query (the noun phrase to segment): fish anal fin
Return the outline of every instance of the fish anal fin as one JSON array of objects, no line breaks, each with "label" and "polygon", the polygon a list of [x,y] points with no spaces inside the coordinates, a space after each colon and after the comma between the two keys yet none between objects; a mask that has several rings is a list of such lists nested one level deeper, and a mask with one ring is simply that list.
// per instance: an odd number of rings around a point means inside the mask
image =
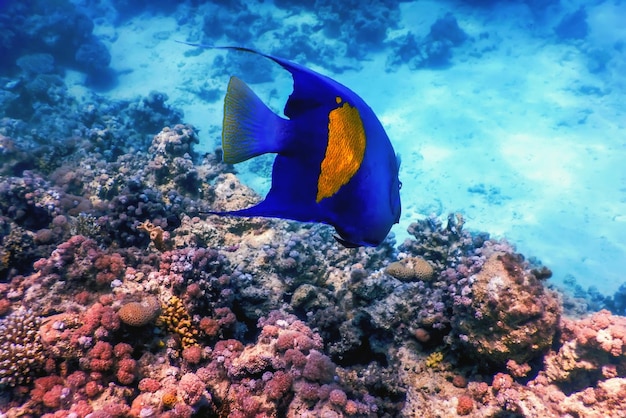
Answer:
[{"label": "fish anal fin", "polygon": [[336,235],[333,235],[333,238],[344,247],[347,248],[357,248],[361,246],[363,245],[353,243],[343,239],[340,237]]}]

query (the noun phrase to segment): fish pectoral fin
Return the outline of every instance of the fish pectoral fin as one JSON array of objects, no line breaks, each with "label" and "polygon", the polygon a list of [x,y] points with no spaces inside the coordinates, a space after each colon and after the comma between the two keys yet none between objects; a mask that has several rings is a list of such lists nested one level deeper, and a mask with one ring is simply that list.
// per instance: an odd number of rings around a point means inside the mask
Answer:
[{"label": "fish pectoral fin", "polygon": [[363,246],[360,244],[356,244],[343,239],[336,235],[333,235],[333,238],[339,243],[346,248],[357,248]]},{"label": "fish pectoral fin", "polygon": [[235,164],[265,153],[279,153],[283,148],[282,142],[288,121],[278,116],[262,102],[260,98],[240,79],[234,76],[230,80],[224,102],[224,113],[222,137],[223,157],[224,162],[228,164]]}]

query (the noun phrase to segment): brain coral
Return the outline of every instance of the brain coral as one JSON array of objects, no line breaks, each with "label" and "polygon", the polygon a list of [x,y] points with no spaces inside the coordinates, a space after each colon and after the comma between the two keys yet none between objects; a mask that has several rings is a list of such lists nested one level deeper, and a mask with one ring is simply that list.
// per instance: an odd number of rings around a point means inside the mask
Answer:
[{"label": "brain coral", "polygon": [[434,270],[430,263],[421,257],[408,257],[399,261],[392,263],[385,269],[385,273],[403,281],[414,281],[412,280],[431,281],[434,277]]},{"label": "brain coral", "polygon": [[136,327],[144,326],[154,320],[160,312],[160,304],[157,298],[153,296],[149,296],[140,302],[130,302],[125,304],[119,309],[118,314],[122,322],[128,325]]},{"label": "brain coral", "polygon": [[487,259],[480,272],[473,277],[474,281],[471,287],[471,296],[469,304],[457,303],[454,308],[453,331],[457,334],[465,349],[470,356],[488,364],[503,366],[510,359],[522,364],[536,357],[550,348],[556,335],[561,313],[560,300],[554,292],[544,287],[543,283],[532,274],[522,256],[514,254],[496,252]]}]

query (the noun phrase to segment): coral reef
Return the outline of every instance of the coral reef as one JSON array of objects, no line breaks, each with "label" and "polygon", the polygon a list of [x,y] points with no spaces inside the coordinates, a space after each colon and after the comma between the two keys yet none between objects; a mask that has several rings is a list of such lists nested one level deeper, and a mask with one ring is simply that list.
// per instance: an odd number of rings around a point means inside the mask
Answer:
[{"label": "coral reef", "polygon": [[[322,66],[336,72],[341,72],[347,69],[361,67],[359,60],[382,49],[389,30],[398,27],[400,10],[398,4],[378,0],[370,2],[364,9],[357,0],[338,2],[325,1],[293,2],[278,1],[274,3],[281,11],[276,14],[305,12],[314,13],[319,20],[319,24],[297,22],[285,24],[269,13],[255,10],[245,3],[233,2],[223,5],[207,3],[200,7],[200,12],[204,17],[201,36],[206,43],[220,36],[225,36],[231,43],[251,45],[264,33],[271,32],[277,38],[288,38],[290,42],[283,42],[280,47],[268,52],[280,56],[293,58]],[[214,67],[219,68],[227,64],[228,68],[241,68],[253,82],[264,82],[271,73],[270,67],[243,58],[236,61],[216,57]],[[200,39],[188,39],[195,42]]]},{"label": "coral reef", "polygon": [[387,63],[387,71],[393,71],[405,62],[411,70],[427,67],[439,68],[449,65],[452,57],[453,48],[459,46],[465,42],[468,36],[459,26],[456,19],[451,13],[447,13],[446,15],[436,20],[431,26],[430,31],[423,39],[419,39],[410,31],[401,37],[390,40],[389,42],[393,52],[388,56]]},{"label": "coral reef", "polygon": [[[0,181],[3,281],[0,285],[0,315],[7,315],[2,326],[16,328],[9,338],[29,338],[17,353],[10,342],[5,342],[1,410],[6,415],[67,416],[237,416],[414,416],[417,410],[446,416],[509,413],[551,416],[607,408],[620,397],[623,374],[621,346],[626,324],[606,311],[586,320],[561,319],[560,298],[544,285],[550,270],[522,258],[508,242],[492,240],[487,234],[466,231],[463,216],[453,213],[444,221],[432,216],[409,225],[410,238],[396,248],[392,236],[377,248],[339,249],[329,227],[276,220],[234,219],[200,215],[205,208],[227,209],[246,206],[259,200],[219,159],[219,152],[200,159],[193,149],[196,133],[189,125],[171,125],[143,144],[144,152],[111,154],[109,160],[98,161],[99,147],[86,147],[80,159],[68,156],[55,161],[52,172],[41,164]],[[15,143],[11,170],[30,156]],[[124,149],[119,135],[106,136],[116,150]],[[14,368],[24,368],[23,378],[15,379]],[[188,180],[200,187],[179,187]]]},{"label": "coral reef", "polygon": [[[10,417],[260,417],[561,416],[618,417],[626,414],[622,400],[626,391],[626,329],[623,288],[608,300],[578,288],[572,297],[563,298],[546,284],[550,269],[517,253],[510,243],[467,229],[462,214],[418,219],[409,226],[410,237],[397,246],[393,234],[377,248],[340,248],[330,227],[271,219],[237,219],[207,215],[208,211],[237,209],[258,202],[261,197],[241,183],[233,168],[222,163],[220,150],[200,156],[194,149],[199,140],[195,127],[183,123],[182,113],[168,104],[166,94],[157,92],[129,101],[110,101],[94,95],[80,102],[70,94],[59,74],[61,66],[73,66],[89,73],[108,64],[104,44],[93,37],[91,17],[65,1],[46,3],[32,1],[12,5],[5,15],[29,22],[17,32],[1,31],[1,49],[9,64],[0,87],[0,259],[0,415]],[[220,6],[204,3],[187,7],[208,12],[197,37],[219,34],[240,42],[253,40],[271,28],[294,37],[284,51],[339,71],[355,64],[331,59],[347,51],[355,58],[376,52],[385,41],[395,46],[390,69],[407,61],[412,68],[449,65],[453,48],[468,38],[451,14],[436,20],[425,38],[388,39],[399,5],[374,1],[368,9],[354,7],[356,2],[274,2],[281,9],[319,12],[321,25],[278,25],[273,18],[234,0]],[[116,2],[93,4],[94,9],[126,19],[143,10],[173,10],[167,2]],[[61,58],[56,38],[28,49],[2,49],[16,43],[15,33],[39,37],[49,29],[70,46]],[[30,6],[41,12],[61,7],[75,26],[59,29],[58,16],[27,15]],[[232,59],[220,57],[212,71],[221,72]],[[269,76],[262,68],[254,68],[259,81]],[[599,306],[611,308],[591,315],[586,311]],[[244,31],[235,31],[241,21],[250,22]],[[0,15],[0,26],[16,25]],[[241,61],[246,73],[251,62]]]},{"label": "coral reef", "polygon": [[[94,22],[70,1],[49,2],[34,0],[23,2],[8,2],[3,8],[4,17],[0,22],[0,29],[4,34],[0,49],[6,65],[2,65],[2,73],[13,70],[16,66],[33,73],[44,74],[54,72],[56,62],[82,70],[93,77],[102,79],[110,76],[109,66],[111,57],[107,47],[98,37],[93,34]],[[19,56],[26,51],[29,55]]]}]

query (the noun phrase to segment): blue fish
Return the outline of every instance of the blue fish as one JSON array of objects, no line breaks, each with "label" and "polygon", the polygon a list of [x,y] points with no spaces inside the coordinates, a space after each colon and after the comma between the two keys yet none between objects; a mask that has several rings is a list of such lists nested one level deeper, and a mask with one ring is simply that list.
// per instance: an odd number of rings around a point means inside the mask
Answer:
[{"label": "blue fish", "polygon": [[398,223],[401,214],[399,170],[400,162],[382,125],[370,107],[355,93],[336,81],[295,63],[250,49],[238,47],[211,47],[249,52],[268,58],[290,72],[294,81],[294,88],[284,108],[286,119],[277,115],[263,103],[245,83],[235,76],[231,77],[225,98],[222,141],[224,163],[235,164],[266,153],[277,153],[273,166],[271,188],[264,200],[255,206],[239,210],[224,212],[212,212],[221,215],[274,217],[306,222],[317,222],[332,225],[340,237],[334,236],[345,247],[377,246],[385,239],[393,224]]}]

